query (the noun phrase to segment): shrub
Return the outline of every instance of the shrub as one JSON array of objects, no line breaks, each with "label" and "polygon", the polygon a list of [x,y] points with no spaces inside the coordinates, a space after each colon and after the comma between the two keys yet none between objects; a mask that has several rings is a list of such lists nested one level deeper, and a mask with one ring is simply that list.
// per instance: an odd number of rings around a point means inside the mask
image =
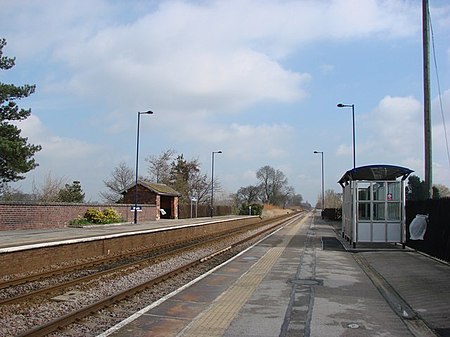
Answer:
[{"label": "shrub", "polygon": [[98,209],[90,208],[85,212],[84,217],[78,216],[75,220],[70,221],[69,225],[74,226],[79,226],[89,224],[107,224],[112,223],[123,222],[121,215],[115,210],[111,208],[107,208],[103,210]]},{"label": "shrub", "polygon": [[120,214],[115,210],[111,208],[107,208],[103,210],[103,215],[105,223],[110,223],[121,222],[122,220],[122,218]]},{"label": "shrub", "polygon": [[249,206],[251,206],[251,215],[261,215],[264,206],[260,204],[255,204],[255,203],[248,205],[248,204],[245,203],[241,205],[239,212],[240,215],[249,215],[250,213],[250,211]]},{"label": "shrub", "polygon": [[104,219],[105,219],[103,212],[101,210],[92,208],[88,208],[84,215],[84,216],[90,223],[99,224],[104,223]]},{"label": "shrub", "polygon": [[76,219],[72,220],[69,222],[69,226],[74,227],[81,227],[82,225],[86,225],[91,223],[85,218],[81,216],[78,216]]}]

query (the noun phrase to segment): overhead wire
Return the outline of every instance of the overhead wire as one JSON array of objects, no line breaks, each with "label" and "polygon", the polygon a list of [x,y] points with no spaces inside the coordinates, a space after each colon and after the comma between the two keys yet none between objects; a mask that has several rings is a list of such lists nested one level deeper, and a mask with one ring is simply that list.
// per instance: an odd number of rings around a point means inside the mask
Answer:
[{"label": "overhead wire", "polygon": [[446,146],[448,162],[450,167],[450,156],[449,145],[446,126],[444,112],[442,99],[442,95],[440,83],[439,73],[436,54],[435,41],[433,27],[431,18],[431,14],[429,12],[429,23],[431,34],[432,47],[433,55],[433,59],[435,68],[437,83],[440,109],[444,132]]}]

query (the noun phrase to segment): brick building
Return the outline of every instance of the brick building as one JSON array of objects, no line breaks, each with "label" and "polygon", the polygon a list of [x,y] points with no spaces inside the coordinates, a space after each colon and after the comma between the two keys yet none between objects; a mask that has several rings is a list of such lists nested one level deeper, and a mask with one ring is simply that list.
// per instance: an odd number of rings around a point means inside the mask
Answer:
[{"label": "brick building", "polygon": [[[138,180],[137,189],[137,204],[150,204],[155,205],[157,210],[156,215],[156,219],[163,218],[178,219],[178,200],[181,195],[179,192],[164,184],[154,183],[142,180]],[[135,188],[136,184],[135,183],[120,193],[123,195],[123,203],[130,204],[135,204]]]}]

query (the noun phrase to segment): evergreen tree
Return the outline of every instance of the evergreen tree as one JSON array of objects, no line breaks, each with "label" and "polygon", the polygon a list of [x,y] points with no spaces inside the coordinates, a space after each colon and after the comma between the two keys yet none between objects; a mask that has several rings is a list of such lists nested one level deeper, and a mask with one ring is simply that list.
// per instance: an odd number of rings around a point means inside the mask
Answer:
[{"label": "evergreen tree", "polygon": [[[35,85],[30,85],[16,86],[12,84],[8,84],[0,83],[0,188],[9,182],[12,182],[24,179],[23,174],[33,169],[38,165],[35,161],[33,157],[36,152],[41,150],[41,146],[29,144],[27,138],[21,137],[21,131],[15,124],[11,123],[24,120],[29,117],[31,113],[31,109],[20,109],[15,101],[30,96],[35,90]],[[0,69],[5,70],[12,68],[15,64],[15,58],[10,58],[3,56],[3,48],[6,44],[6,39],[0,39]]]},{"label": "evergreen tree", "polygon": [[410,200],[424,200],[428,199],[427,187],[426,186],[425,181],[421,180],[418,176],[414,175],[410,175],[408,179],[407,194],[407,199]]},{"label": "evergreen tree", "polygon": [[58,201],[64,202],[79,203],[85,202],[84,201],[85,194],[82,191],[80,181],[73,181],[72,185],[66,184],[64,188],[59,191],[58,196]]}]

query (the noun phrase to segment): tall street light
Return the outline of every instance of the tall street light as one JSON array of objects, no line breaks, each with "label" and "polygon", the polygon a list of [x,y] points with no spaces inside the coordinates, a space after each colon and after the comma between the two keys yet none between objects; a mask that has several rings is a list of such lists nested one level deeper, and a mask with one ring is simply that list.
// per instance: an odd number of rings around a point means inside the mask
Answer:
[{"label": "tall street light", "polygon": [[211,182],[211,207],[210,214],[212,218],[214,214],[214,202],[213,204],[214,196],[214,158],[215,154],[220,154],[223,152],[221,151],[213,151],[212,154],[212,159]]},{"label": "tall street light", "polygon": [[356,157],[355,152],[356,154],[355,135],[355,121],[354,104],[345,104],[339,103],[341,104],[337,104],[337,107],[342,108],[347,107],[351,107],[352,109],[352,130],[353,138],[352,136],[353,142],[353,168],[357,167],[356,166]]},{"label": "tall street light", "polygon": [[151,111],[146,111],[144,112],[138,112],[137,117],[137,135],[136,150],[136,154],[135,175],[135,193],[134,197],[135,201],[134,210],[134,224],[138,223],[137,222],[137,215],[138,191],[138,167],[139,147],[139,140],[140,120],[140,115],[143,114],[153,114],[153,112]]},{"label": "tall street light", "polygon": [[321,164],[322,182],[322,210],[326,209],[325,208],[324,188],[324,155],[323,151],[314,151],[314,154],[321,154]]}]

